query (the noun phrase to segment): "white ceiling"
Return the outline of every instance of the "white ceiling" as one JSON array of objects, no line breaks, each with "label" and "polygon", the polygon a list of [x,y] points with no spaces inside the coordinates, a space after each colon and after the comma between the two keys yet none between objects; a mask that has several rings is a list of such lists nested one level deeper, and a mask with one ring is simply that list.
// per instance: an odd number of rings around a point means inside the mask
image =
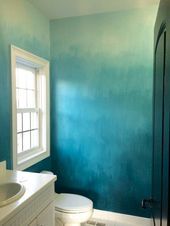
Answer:
[{"label": "white ceiling", "polygon": [[77,16],[94,14],[99,13],[115,11],[126,9],[137,8],[139,8],[154,4],[158,4],[159,0],[29,0],[46,15],[49,19],[53,19],[66,17],[70,17]]}]

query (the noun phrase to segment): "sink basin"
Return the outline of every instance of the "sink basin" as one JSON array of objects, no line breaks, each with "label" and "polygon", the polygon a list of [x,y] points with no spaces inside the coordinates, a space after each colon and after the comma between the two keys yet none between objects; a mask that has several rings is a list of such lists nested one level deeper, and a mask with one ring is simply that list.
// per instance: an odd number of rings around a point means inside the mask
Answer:
[{"label": "sink basin", "polygon": [[22,184],[13,182],[9,182],[9,183],[0,184],[0,207],[11,203],[19,199],[24,194],[25,190],[24,186]]}]

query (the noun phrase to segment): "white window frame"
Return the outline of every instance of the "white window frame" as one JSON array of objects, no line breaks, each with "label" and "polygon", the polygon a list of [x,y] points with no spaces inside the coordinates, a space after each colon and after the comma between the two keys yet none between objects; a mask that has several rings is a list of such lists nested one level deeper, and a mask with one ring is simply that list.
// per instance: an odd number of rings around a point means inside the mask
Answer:
[{"label": "white window frame", "polygon": [[[50,92],[49,71],[49,61],[46,60],[26,51],[19,48],[13,45],[11,45],[11,71],[12,93],[12,144],[13,152],[12,150],[13,160],[13,169],[18,170],[23,170],[33,165],[50,156]],[[16,93],[16,66],[18,59],[22,59],[19,61],[28,62],[34,65],[41,70],[46,77],[46,104],[45,108],[46,128],[46,149],[41,149],[33,150],[32,153],[27,155],[27,151],[25,155],[21,155],[17,153],[17,114]]]}]

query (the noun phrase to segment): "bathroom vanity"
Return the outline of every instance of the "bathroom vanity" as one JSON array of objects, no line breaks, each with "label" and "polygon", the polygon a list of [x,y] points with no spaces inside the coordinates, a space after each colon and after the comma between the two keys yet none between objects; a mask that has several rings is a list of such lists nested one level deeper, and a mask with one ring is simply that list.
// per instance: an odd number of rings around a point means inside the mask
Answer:
[{"label": "bathroom vanity", "polygon": [[21,184],[25,187],[25,192],[22,197],[15,201],[7,205],[0,207],[0,226],[55,226],[54,205],[54,183],[56,179],[56,176],[36,173],[23,172],[19,171],[7,171],[2,175],[0,175],[0,183],[16,182]]}]

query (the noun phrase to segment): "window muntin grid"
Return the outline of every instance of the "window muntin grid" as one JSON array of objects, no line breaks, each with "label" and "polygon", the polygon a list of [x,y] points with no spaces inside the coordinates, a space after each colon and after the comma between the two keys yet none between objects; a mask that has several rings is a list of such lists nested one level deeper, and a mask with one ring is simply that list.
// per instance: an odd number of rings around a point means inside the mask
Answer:
[{"label": "window muntin grid", "polygon": [[40,147],[40,137],[39,118],[40,112],[39,114],[39,110],[37,107],[37,87],[36,83],[37,83],[36,69],[23,64],[17,63],[16,68],[16,92],[17,114],[17,153],[20,154],[27,151],[36,149]]}]

